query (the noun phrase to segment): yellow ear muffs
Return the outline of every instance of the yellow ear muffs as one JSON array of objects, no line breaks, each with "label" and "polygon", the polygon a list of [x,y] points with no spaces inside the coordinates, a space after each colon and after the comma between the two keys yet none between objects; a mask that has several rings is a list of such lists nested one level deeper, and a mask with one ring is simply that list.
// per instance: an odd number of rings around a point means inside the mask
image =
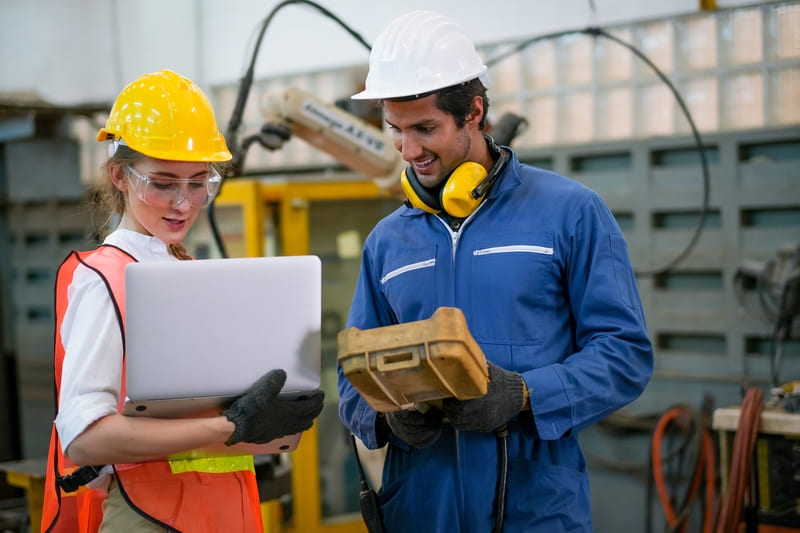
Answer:
[{"label": "yellow ear muffs", "polygon": [[486,169],[480,164],[469,161],[461,164],[451,173],[438,193],[422,186],[411,167],[406,168],[401,175],[401,186],[406,195],[411,206],[435,214],[443,210],[452,216],[459,218],[466,218],[477,207],[484,195],[474,198],[472,192],[484,179],[487,175]]},{"label": "yellow ear muffs", "polygon": [[447,213],[457,218],[466,218],[475,210],[485,196],[485,192],[477,197],[473,197],[473,192],[484,180],[488,174],[486,169],[477,162],[467,161],[458,166],[451,174],[442,188],[440,194],[442,207]]},{"label": "yellow ear muffs", "polygon": [[490,173],[479,163],[467,161],[458,166],[447,178],[442,186],[436,189],[430,189],[423,186],[419,181],[412,167],[406,167],[401,176],[401,186],[408,199],[410,206],[435,214],[444,211],[455,218],[466,218],[476,209],[504,169],[510,157],[507,152],[498,148],[491,137],[485,136],[486,140],[491,152],[497,156]]},{"label": "yellow ear muffs", "polygon": [[442,206],[439,200],[438,195],[425,188],[418,180],[414,171],[411,167],[407,167],[401,175],[401,186],[408,199],[412,207],[418,208],[430,213],[435,214],[442,210]]}]

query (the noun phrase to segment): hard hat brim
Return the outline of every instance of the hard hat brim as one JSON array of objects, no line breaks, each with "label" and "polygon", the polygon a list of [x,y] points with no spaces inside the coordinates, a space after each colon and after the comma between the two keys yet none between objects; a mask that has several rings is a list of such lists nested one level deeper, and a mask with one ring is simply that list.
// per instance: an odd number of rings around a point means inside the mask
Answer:
[{"label": "hard hat brim", "polygon": [[487,72],[488,68],[484,65],[482,71],[451,84],[443,87],[420,88],[412,92],[406,91],[391,90],[385,91],[365,89],[351,96],[351,100],[385,100],[399,98],[418,98],[432,94],[467,82],[477,78],[487,89],[489,85]]}]

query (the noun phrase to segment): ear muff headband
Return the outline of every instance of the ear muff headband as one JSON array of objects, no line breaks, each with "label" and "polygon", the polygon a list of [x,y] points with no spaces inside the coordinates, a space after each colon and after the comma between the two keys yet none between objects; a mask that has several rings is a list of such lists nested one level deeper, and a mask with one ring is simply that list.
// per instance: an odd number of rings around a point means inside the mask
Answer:
[{"label": "ear muff headband", "polygon": [[473,198],[481,198],[487,194],[491,187],[503,171],[510,157],[508,152],[500,149],[495,143],[492,137],[484,135],[491,152],[497,156],[496,160],[491,170],[486,177],[475,189],[471,191]]}]

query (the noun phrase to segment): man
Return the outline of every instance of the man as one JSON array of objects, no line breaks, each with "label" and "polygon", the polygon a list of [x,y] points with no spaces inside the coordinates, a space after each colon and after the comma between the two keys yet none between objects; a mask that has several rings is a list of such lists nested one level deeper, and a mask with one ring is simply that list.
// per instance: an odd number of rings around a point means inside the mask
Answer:
[{"label": "man", "polygon": [[[653,356],[634,276],[621,231],[603,201],[591,190],[562,176],[521,164],[509,147],[497,147],[483,132],[488,107],[486,69],[465,31],[440,13],[417,11],[397,18],[379,36],[371,52],[366,89],[352,98],[380,100],[396,147],[409,164],[402,181],[409,201],[377,224],[365,242],[360,274],[347,326],[366,329],[427,319],[442,305],[462,309],[471,333],[486,355],[490,379],[486,396],[470,400],[444,399],[442,410],[376,413],[339,371],[340,415],[346,426],[370,448],[388,445],[379,500],[387,532],[489,532],[500,521],[506,532],[592,531],[589,486],[584,457],[578,445],[577,432],[639,397],[652,373]],[[502,455],[508,455],[506,505],[496,491]],[[507,450],[503,453],[494,429],[508,430]],[[475,162],[488,170],[475,177]]]}]

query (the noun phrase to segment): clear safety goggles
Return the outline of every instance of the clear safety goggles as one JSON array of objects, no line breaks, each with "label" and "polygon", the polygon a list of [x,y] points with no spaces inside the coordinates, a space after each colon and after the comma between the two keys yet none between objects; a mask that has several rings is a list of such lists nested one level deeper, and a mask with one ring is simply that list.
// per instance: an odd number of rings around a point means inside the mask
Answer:
[{"label": "clear safety goggles", "polygon": [[[185,200],[189,200],[195,206],[205,206],[213,200],[219,191],[222,179],[220,174],[211,166],[206,178],[198,179],[178,179],[166,177],[152,177],[141,174],[130,165],[126,165],[126,177],[137,197],[146,204],[156,207],[178,206]],[[131,175],[137,179],[133,182]]]}]

